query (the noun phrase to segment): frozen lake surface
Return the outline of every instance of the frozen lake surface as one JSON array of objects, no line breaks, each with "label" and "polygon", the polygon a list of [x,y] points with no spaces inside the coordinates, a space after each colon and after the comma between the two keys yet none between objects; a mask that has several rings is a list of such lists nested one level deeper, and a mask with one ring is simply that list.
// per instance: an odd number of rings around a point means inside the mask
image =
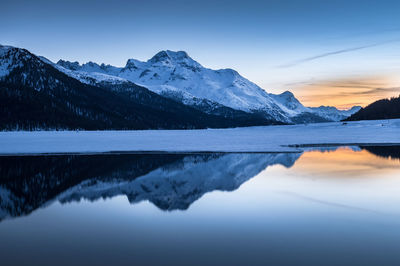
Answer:
[{"label": "frozen lake surface", "polygon": [[300,151],[298,148],[288,147],[288,145],[309,144],[367,144],[400,143],[400,118],[391,120],[384,120],[349,122],[344,123],[340,122],[302,125],[276,126],[238,128],[230,129],[186,130],[157,130],[135,131],[59,131],[15,132],[0,132],[0,154],[52,153],[79,153],[102,152],[149,152],[153,151],[178,152],[286,152]]},{"label": "frozen lake surface", "polygon": [[[328,148],[297,153],[230,153],[118,154],[37,156],[0,156],[0,256],[2,265],[308,265],[400,265],[400,255],[398,251],[400,244],[400,146],[353,146],[342,148]],[[264,132],[265,128],[257,128],[247,131],[260,130]]]}]

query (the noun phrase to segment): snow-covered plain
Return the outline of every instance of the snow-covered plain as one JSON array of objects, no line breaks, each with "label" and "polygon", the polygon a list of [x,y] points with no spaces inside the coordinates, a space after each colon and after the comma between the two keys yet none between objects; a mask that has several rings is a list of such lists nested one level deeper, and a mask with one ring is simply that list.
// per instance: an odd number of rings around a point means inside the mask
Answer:
[{"label": "snow-covered plain", "polygon": [[190,130],[155,130],[133,131],[46,131],[24,132],[19,131],[9,132],[0,132],[0,154],[71,153],[88,153],[124,151],[129,152],[248,152],[292,152],[301,151],[301,147],[289,147],[293,145],[310,144],[318,145],[329,144],[400,144],[400,119],[387,120],[362,121],[342,123],[338,122],[301,125],[272,126],[222,129]]}]

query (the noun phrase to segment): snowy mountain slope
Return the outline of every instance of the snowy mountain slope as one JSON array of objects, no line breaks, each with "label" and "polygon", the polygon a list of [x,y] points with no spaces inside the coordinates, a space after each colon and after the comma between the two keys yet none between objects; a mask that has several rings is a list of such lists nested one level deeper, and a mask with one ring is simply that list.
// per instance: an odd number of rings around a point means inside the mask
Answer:
[{"label": "snowy mountain slope", "polygon": [[9,46],[4,46],[0,45],[0,79],[1,79],[8,75],[14,68],[21,67],[23,63],[23,57],[27,56],[29,56],[23,52],[25,51],[21,51],[13,47]]},{"label": "snowy mountain slope", "polygon": [[329,106],[321,106],[319,107],[310,107],[309,109],[313,110],[312,111],[320,116],[333,121],[340,121],[349,117],[360,110],[362,106],[354,106],[351,108],[347,110],[338,110],[337,108]]},{"label": "snowy mountain slope", "polygon": [[[278,95],[270,94],[271,97],[276,100],[280,108],[290,115],[292,122],[296,123],[307,122],[313,122],[311,121],[319,122],[336,121],[340,121],[350,116],[362,108],[359,106],[354,106],[347,110],[339,110],[335,107],[328,106],[312,107],[306,107],[301,104],[295,97],[292,92],[286,91],[283,93]],[[309,121],[306,120],[309,119]]]},{"label": "snowy mountain slope", "polygon": [[268,93],[255,84],[241,76],[237,71],[230,69],[213,70],[204,67],[182,51],[175,52],[167,50],[158,53],[146,62],[133,59],[128,60],[125,67],[119,68],[108,65],[101,65],[91,62],[81,65],[79,63],[60,60],[57,64],[75,72],[82,76],[82,72],[93,73],[100,73],[120,77],[147,88],[159,94],[191,106],[201,106],[206,100],[208,105],[217,105],[252,113],[257,113],[282,122],[301,122],[303,116],[309,120],[334,121],[339,120],[335,110],[324,110],[324,116],[320,117],[320,110],[305,107],[288,91],[278,95]]},{"label": "snowy mountain slope", "polygon": [[[90,62],[81,66],[81,68],[78,67],[77,62],[72,63],[60,60],[56,65],[45,58],[41,58],[62,72],[86,84],[104,87],[119,92],[130,92],[136,89],[137,85],[129,80],[109,74],[115,72],[115,67],[108,66],[107,68],[98,65],[94,63]],[[268,119],[273,123],[275,117],[249,113],[243,111],[234,109],[208,99],[195,97],[187,92],[181,91],[171,86],[165,85],[159,88],[155,87],[152,90],[160,95],[192,107],[207,114],[222,116],[226,118],[237,119],[257,120],[260,121]],[[103,71],[101,72],[89,72],[92,71]]]},{"label": "snowy mountain slope", "polygon": [[[148,88],[158,94],[172,98],[188,105],[197,105],[205,100],[212,105],[220,105],[247,112],[261,112],[270,118],[276,118],[281,121],[290,122],[283,111],[267,93],[256,85],[241,76],[235,71],[231,69],[213,70],[205,68],[191,58],[184,52],[161,51],[146,62],[130,59],[124,68],[120,68],[118,74],[113,67],[111,71],[94,63],[90,63],[82,65],[78,67],[75,63],[68,62],[60,60],[57,64],[74,71],[86,72],[97,72],[105,74],[116,75]],[[89,64],[93,67],[86,66]]]},{"label": "snowy mountain slope", "polygon": [[53,64],[52,65],[62,72],[73,78],[77,79],[82,82],[86,84],[92,85],[107,84],[120,84],[129,83],[129,81],[120,77],[103,73],[99,72],[74,71],[56,64],[51,63]]},{"label": "snowy mountain slope", "polygon": [[270,94],[271,97],[276,100],[279,106],[287,113],[292,117],[292,121],[297,119],[300,117],[304,118],[299,120],[305,120],[307,115],[309,116],[316,116],[311,120],[317,120],[319,115],[321,121],[319,122],[330,121],[340,121],[350,116],[362,108],[359,106],[354,106],[347,110],[339,110],[335,107],[330,106],[310,107],[306,107],[301,104],[290,91],[286,91],[280,95]]},{"label": "snowy mountain slope", "polygon": [[202,67],[201,65],[192,59],[184,52],[180,52],[162,51],[146,62],[135,62],[135,68],[130,67],[132,61],[127,62],[128,67],[123,68],[119,75],[134,82],[148,86],[152,91],[159,92],[170,89],[168,87],[173,87],[194,97],[208,99],[229,107],[245,111],[260,110],[270,108],[276,108],[275,103],[264,90],[242,77],[235,71],[231,69],[216,70],[216,71]]},{"label": "snowy mountain slope", "polygon": [[113,75],[114,75],[118,74],[119,70],[119,68],[108,65],[103,64],[99,65],[95,63],[91,62],[81,65],[80,66],[78,62],[72,62],[60,60],[57,63],[57,64],[67,69],[74,70],[80,70],[84,72],[88,72],[109,73]]},{"label": "snowy mountain slope", "polygon": [[281,109],[290,116],[292,117],[305,112],[310,112],[309,108],[304,107],[295,97],[290,91],[286,91],[281,94],[276,95],[274,94],[269,94],[271,98],[273,98]]}]

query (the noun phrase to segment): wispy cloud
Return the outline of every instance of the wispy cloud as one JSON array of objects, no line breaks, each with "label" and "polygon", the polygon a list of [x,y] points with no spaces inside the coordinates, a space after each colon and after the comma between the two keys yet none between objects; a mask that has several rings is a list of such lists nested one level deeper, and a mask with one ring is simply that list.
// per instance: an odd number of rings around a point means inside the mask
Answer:
[{"label": "wispy cloud", "polygon": [[375,88],[363,91],[348,92],[347,95],[373,95],[391,93],[400,93],[400,87],[390,87],[388,88]]},{"label": "wispy cloud", "polygon": [[372,44],[367,45],[348,48],[329,52],[324,53],[309,57],[301,59],[285,64],[278,66],[280,68],[287,68],[299,65],[300,64],[316,60],[322,58],[350,52],[356,51],[360,50],[374,47],[384,45],[390,43],[396,42],[400,42],[400,39],[393,39],[395,40],[391,40]]}]

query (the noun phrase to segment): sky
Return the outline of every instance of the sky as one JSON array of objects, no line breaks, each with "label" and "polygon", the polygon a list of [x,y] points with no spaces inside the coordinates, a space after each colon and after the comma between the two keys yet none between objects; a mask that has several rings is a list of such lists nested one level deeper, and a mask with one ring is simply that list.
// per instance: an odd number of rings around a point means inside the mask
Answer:
[{"label": "sky", "polygon": [[213,69],[232,68],[267,91],[273,93],[280,93],[289,89],[306,106],[332,105],[342,109],[357,105],[364,106],[378,99],[400,95],[400,1],[340,0],[266,0],[262,1],[214,0],[191,1],[175,0],[168,1],[156,0],[70,1],[56,0],[0,0],[0,43],[25,48],[36,54],[44,56],[55,62],[61,59],[83,62],[91,61],[124,67],[128,58],[147,60],[161,50],[183,50],[204,66]]}]

